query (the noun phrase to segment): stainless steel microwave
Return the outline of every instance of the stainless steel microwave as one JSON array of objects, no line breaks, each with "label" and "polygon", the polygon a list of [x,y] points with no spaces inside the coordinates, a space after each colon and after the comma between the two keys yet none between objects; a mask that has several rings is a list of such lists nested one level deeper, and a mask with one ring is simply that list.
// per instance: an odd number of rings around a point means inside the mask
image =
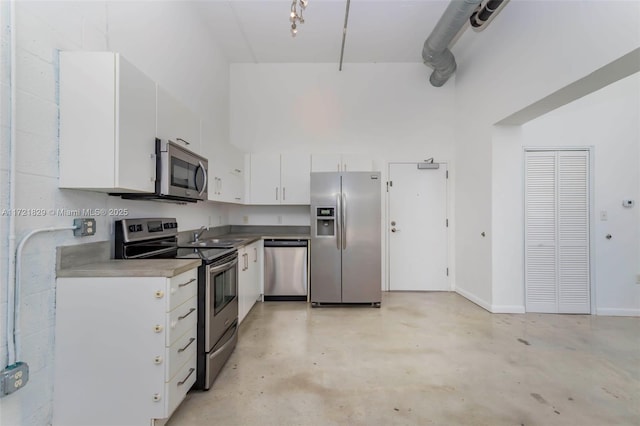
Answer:
[{"label": "stainless steel microwave", "polygon": [[208,162],[206,158],[196,154],[172,141],[157,139],[156,144],[157,165],[156,170],[156,190],[161,196],[174,199],[183,199],[187,201],[207,200],[208,196],[207,190],[208,178]]}]

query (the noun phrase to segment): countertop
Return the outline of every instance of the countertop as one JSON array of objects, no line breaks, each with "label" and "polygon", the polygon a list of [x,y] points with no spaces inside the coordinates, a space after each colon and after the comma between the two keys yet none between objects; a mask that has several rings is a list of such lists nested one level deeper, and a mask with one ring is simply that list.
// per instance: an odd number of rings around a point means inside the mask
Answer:
[{"label": "countertop", "polygon": [[[172,277],[201,265],[201,259],[110,259],[110,245],[108,241],[98,242],[78,245],[58,247],[56,267],[57,277]],[[226,226],[205,233],[200,239],[204,240],[212,238],[241,240],[235,244],[233,248],[240,248],[252,243],[261,239],[309,239],[308,227],[266,226]],[[192,238],[193,230],[182,233],[185,237]]]},{"label": "countertop", "polygon": [[130,259],[126,260],[120,259],[108,259],[57,270],[57,277],[170,277],[175,276],[201,265],[201,259]]}]

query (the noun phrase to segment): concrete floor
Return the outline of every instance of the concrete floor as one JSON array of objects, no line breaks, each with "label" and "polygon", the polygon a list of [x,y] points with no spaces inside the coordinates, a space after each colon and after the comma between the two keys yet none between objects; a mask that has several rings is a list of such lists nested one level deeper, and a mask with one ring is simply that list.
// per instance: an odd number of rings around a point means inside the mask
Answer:
[{"label": "concrete floor", "polygon": [[209,392],[192,391],[170,420],[167,426],[236,425],[634,425],[640,424],[640,318],[597,317],[580,315],[517,314],[490,314],[455,293],[384,293],[381,309],[355,307],[313,308],[302,302],[269,302],[256,305],[240,327],[239,345]]}]

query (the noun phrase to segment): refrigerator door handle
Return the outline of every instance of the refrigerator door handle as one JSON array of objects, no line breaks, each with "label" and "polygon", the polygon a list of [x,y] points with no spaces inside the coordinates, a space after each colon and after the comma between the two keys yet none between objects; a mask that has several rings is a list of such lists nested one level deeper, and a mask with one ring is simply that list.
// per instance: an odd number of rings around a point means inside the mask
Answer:
[{"label": "refrigerator door handle", "polygon": [[336,241],[337,249],[340,250],[341,248],[341,235],[342,231],[341,210],[341,195],[338,193],[336,196],[336,211],[335,215],[337,224],[336,235]]},{"label": "refrigerator door handle", "polygon": [[342,195],[342,225],[341,229],[342,233],[341,240],[342,238],[342,248],[345,249],[347,248],[346,232],[347,224],[347,200],[346,195],[344,192]]}]

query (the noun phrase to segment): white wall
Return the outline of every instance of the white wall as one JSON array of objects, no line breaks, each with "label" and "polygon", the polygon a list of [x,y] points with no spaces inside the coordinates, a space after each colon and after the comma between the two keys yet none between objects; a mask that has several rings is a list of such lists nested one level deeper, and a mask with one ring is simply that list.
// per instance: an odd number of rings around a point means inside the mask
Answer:
[{"label": "white wall", "polygon": [[309,206],[273,206],[261,205],[252,206],[248,205],[246,206],[231,206],[229,214],[229,223],[239,225],[257,225],[310,226],[310,211]]},{"label": "white wall", "polygon": [[[354,154],[373,159],[374,167],[381,172],[383,183],[387,179],[389,161],[420,161],[432,157],[438,162],[447,162],[451,175],[448,188],[453,191],[455,187],[455,164],[453,160],[454,114],[454,85],[436,89],[428,84],[428,69],[421,63],[397,63],[359,64],[348,63],[339,72],[337,64],[231,64],[231,143],[248,152],[274,152],[341,153]],[[309,209],[283,207],[232,207],[231,223],[242,224],[245,215],[250,223],[276,224],[281,215],[283,224],[298,224],[309,225]],[[384,224],[388,222],[384,195],[381,204]],[[382,276],[386,277],[386,259],[382,254]],[[448,208],[452,216],[455,208],[452,196]],[[387,229],[384,225],[381,230],[382,242],[386,239]],[[449,235],[453,236],[456,226],[452,224]],[[452,272],[450,283],[455,286],[455,276]],[[449,264],[455,273],[453,258]]]},{"label": "white wall", "polygon": [[[635,74],[522,126],[521,144],[525,147],[593,147],[593,182],[594,232],[591,240],[594,257],[592,264],[595,274],[595,302],[598,314],[613,315],[640,315],[640,286],[636,284],[636,275],[640,267],[637,262],[640,248],[640,207],[623,208],[622,199],[640,200],[640,164],[637,159],[640,148],[640,74]],[[502,156],[495,161],[515,162],[522,167],[522,151],[516,156]],[[512,252],[523,251],[522,233],[519,233],[520,240],[517,246],[509,247]],[[603,211],[607,211],[608,221],[602,221],[599,214]],[[523,200],[522,186],[518,185],[518,199]],[[604,237],[608,234],[614,236],[610,241]]]},{"label": "white wall", "polygon": [[428,84],[426,68],[421,64],[346,64],[340,72],[335,64],[231,64],[231,142],[247,152],[278,152],[293,150],[303,152],[338,152],[368,155],[383,164],[376,164],[382,168],[386,160],[419,160],[430,157],[445,161],[451,158],[453,137],[453,87],[435,89]]},{"label": "white wall", "polygon": [[[491,176],[496,167],[492,146],[494,133],[493,125],[502,119],[592,72],[640,46],[640,3],[609,1],[520,1],[509,3],[484,31],[477,33],[468,30],[453,49],[459,66],[456,75],[456,142],[455,151],[456,171],[456,283],[458,291],[489,310],[498,296],[491,285],[496,273],[503,277],[508,271],[494,271],[492,265],[510,269],[510,257],[501,257],[493,246],[498,243],[501,247],[500,235],[521,230],[496,230],[492,201],[501,182]],[[479,236],[484,231],[488,237]]]},{"label": "white wall", "polygon": [[[57,50],[110,50],[119,52],[200,115],[212,121],[219,132],[216,136],[228,141],[229,66],[210,38],[199,17],[188,3],[176,2],[50,2],[17,2],[17,165],[16,170],[17,208],[128,208],[130,217],[155,216],[177,216],[181,230],[196,228],[203,224],[228,224],[228,209],[218,204],[180,205],[139,201],[127,201],[101,194],[57,189],[58,162]],[[22,283],[22,314],[23,360],[30,365],[30,381],[24,389],[0,400],[0,425],[43,425],[51,422],[55,301],[55,246],[113,239],[110,230],[116,217],[97,217],[97,233],[94,237],[74,238],[70,231],[37,236],[26,246],[23,259],[25,267]],[[0,163],[1,183],[0,209],[8,208],[9,153],[8,138],[8,71],[9,66],[8,37],[8,2],[2,2],[2,62],[0,88],[2,92]],[[0,361],[4,369],[7,359],[5,327],[8,255],[6,249],[8,216],[0,216],[2,256],[0,300],[1,332]],[[45,226],[68,226],[73,222],[71,217],[16,217],[16,234],[18,242],[30,230]]]}]

